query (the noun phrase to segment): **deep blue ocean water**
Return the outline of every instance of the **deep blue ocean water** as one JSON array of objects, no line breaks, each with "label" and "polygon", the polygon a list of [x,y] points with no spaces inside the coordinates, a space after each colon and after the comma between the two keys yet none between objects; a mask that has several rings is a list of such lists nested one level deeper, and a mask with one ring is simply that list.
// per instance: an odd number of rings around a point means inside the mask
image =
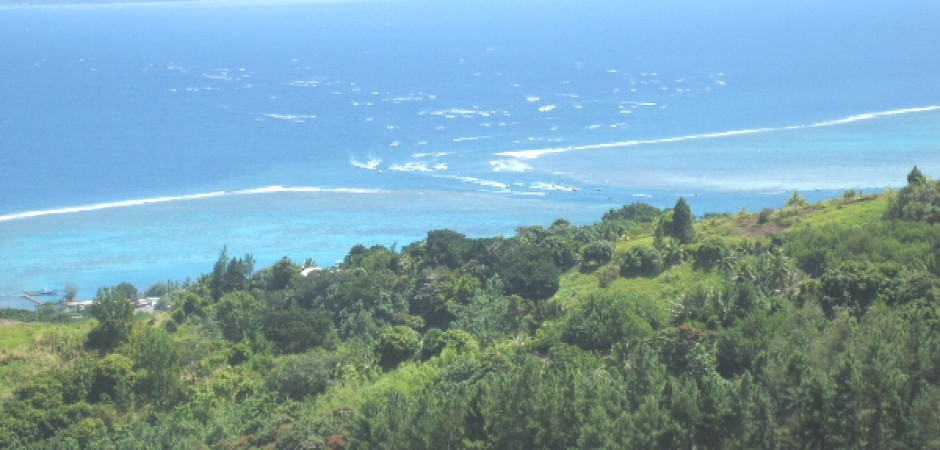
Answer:
[{"label": "deep blue ocean water", "polygon": [[940,178],[940,4],[930,1],[663,1],[444,2],[368,1],[227,6],[215,3],[164,5],[0,8],[0,306],[30,307],[18,293],[75,283],[86,299],[99,287],[129,280],[141,288],[166,279],[182,280],[208,271],[223,245],[233,254],[252,253],[262,265],[286,256],[331,265],[356,243],[406,246],[435,228],[450,228],[475,236],[510,234],[520,225],[546,224],[561,216],[580,224],[595,221],[608,209],[639,200],[666,208],[685,195],[696,214],[780,207],[794,189],[813,200],[837,196],[850,187],[871,191],[900,186],[912,165]]}]

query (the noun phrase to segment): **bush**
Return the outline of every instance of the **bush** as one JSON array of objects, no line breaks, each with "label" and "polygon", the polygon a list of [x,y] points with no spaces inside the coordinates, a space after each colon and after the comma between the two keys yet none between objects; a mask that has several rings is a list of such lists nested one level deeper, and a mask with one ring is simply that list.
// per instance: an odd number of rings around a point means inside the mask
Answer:
[{"label": "bush", "polygon": [[940,222],[940,182],[929,181],[929,180],[908,185],[900,190],[889,206],[887,213],[888,218],[922,221],[932,224]]},{"label": "bush", "polygon": [[301,353],[312,347],[319,347],[332,348],[335,344],[336,336],[332,328],[332,321],[326,312],[309,310],[300,308],[292,308],[284,310],[267,311],[264,316],[262,325],[265,337],[271,342],[279,353]]},{"label": "bush", "polygon": [[443,332],[438,329],[431,329],[425,334],[422,345],[421,352],[422,359],[426,360],[438,355],[445,349],[450,349],[458,353],[475,353],[479,351],[479,345],[476,339],[471,335],[465,331],[456,329]]},{"label": "bush", "polygon": [[664,269],[665,263],[662,253],[654,247],[647,245],[639,245],[632,248],[625,254],[621,263],[621,274],[626,277],[635,276],[656,276]]},{"label": "bush", "polygon": [[773,214],[774,210],[770,208],[765,208],[760,211],[758,218],[758,224],[765,224],[769,222]]},{"label": "bush", "polygon": [[346,362],[346,358],[338,354],[318,349],[314,351],[299,355],[282,358],[267,375],[264,382],[266,388],[285,395],[294,400],[301,400],[321,394],[335,381]]},{"label": "bush", "polygon": [[602,221],[607,221],[622,220],[643,223],[651,223],[658,219],[662,212],[661,210],[647,204],[641,203],[635,203],[630,205],[624,206],[618,210],[612,209],[603,215]]},{"label": "bush", "polygon": [[579,303],[570,314],[564,326],[561,338],[562,342],[577,346],[585,350],[609,350],[614,343],[639,339],[649,335],[652,331],[650,324],[639,315],[637,303],[647,304],[648,302],[621,294],[606,292],[601,292],[590,295]]},{"label": "bush", "polygon": [[582,265],[586,268],[595,268],[609,262],[613,255],[614,249],[612,244],[607,241],[593,241],[585,246],[582,251]]},{"label": "bush", "polygon": [[403,326],[392,326],[384,329],[375,345],[375,351],[379,358],[379,364],[386,370],[391,370],[401,363],[414,357],[420,347],[421,341],[421,337],[418,332],[410,328]]},{"label": "bush", "polygon": [[223,296],[217,305],[217,315],[224,337],[233,342],[238,342],[249,337],[254,336],[255,332],[261,328],[264,304],[246,292],[233,292]]},{"label": "bush", "polygon": [[558,290],[561,273],[554,263],[553,255],[549,250],[537,245],[517,242],[501,250],[497,271],[506,288],[507,294],[516,294],[531,300],[543,300],[549,298]]},{"label": "bush", "polygon": [[728,255],[729,250],[724,241],[718,238],[710,238],[700,244],[694,252],[695,266],[699,268],[707,270],[713,267]]}]

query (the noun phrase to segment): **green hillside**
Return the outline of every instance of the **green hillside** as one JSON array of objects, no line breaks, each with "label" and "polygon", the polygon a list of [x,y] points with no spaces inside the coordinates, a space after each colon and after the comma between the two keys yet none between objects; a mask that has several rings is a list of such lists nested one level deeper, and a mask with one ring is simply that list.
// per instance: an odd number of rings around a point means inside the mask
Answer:
[{"label": "green hillside", "polygon": [[162,302],[169,307],[151,316],[134,314],[121,289],[101,289],[88,318],[64,323],[49,308],[39,313],[5,312],[5,316],[28,323],[0,326],[0,403],[0,448],[428,448],[510,449],[514,448],[940,448],[940,185],[913,169],[905,189],[876,196],[847,192],[844,197],[809,205],[796,193],[777,210],[693,218],[695,202],[664,211],[640,203],[609,212],[594,225],[576,226],[560,219],[548,227],[521,227],[514,236],[472,239],[452,230],[436,230],[405,248],[355,246],[337,267],[322,268],[287,260],[256,270],[251,256],[232,257],[224,249],[212,270],[189,285],[172,286]]}]

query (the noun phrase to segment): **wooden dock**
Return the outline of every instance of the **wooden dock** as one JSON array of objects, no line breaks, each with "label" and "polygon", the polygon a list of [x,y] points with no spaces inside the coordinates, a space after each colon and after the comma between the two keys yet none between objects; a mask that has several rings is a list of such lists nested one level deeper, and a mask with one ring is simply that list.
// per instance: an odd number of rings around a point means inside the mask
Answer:
[{"label": "wooden dock", "polygon": [[22,297],[36,304],[37,305],[42,305],[46,302],[44,302],[34,297],[27,294],[23,294]]}]

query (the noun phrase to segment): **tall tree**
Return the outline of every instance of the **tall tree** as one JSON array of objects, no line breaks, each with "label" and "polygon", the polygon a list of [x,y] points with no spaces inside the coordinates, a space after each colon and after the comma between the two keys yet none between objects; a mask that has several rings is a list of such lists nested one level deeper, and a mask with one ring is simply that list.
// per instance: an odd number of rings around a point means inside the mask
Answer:
[{"label": "tall tree", "polygon": [[101,350],[108,351],[114,348],[125,340],[130,334],[134,310],[134,306],[128,302],[123,292],[113,288],[101,288],[89,309],[91,316],[98,320],[98,325],[88,334],[88,345]]},{"label": "tall tree", "polygon": [[907,176],[907,180],[909,185],[917,185],[924,184],[927,182],[927,178],[915,165]]},{"label": "tall tree", "polygon": [[685,245],[694,241],[694,232],[693,225],[694,217],[689,206],[683,197],[680,197],[673,209],[672,236]]},{"label": "tall tree", "polygon": [[214,265],[212,274],[210,280],[210,294],[213,300],[217,301],[222,297],[223,293],[224,279],[228,263],[227,246],[225,246],[221,251],[219,257]]}]

